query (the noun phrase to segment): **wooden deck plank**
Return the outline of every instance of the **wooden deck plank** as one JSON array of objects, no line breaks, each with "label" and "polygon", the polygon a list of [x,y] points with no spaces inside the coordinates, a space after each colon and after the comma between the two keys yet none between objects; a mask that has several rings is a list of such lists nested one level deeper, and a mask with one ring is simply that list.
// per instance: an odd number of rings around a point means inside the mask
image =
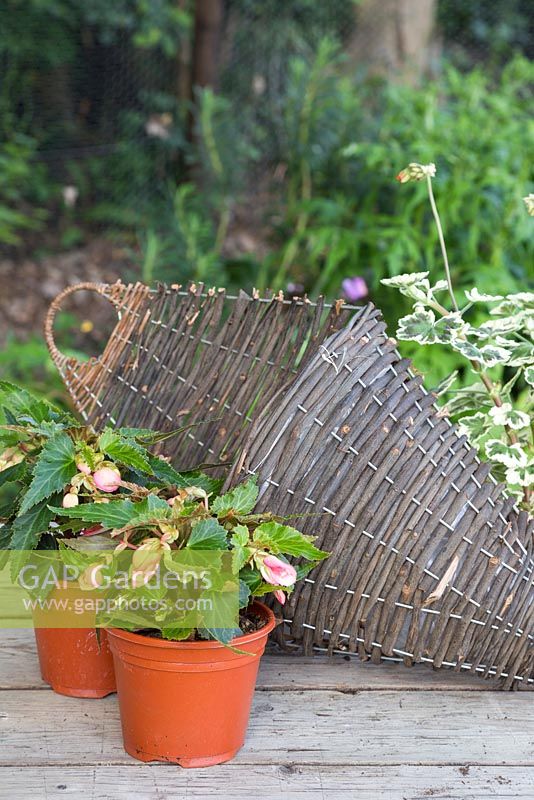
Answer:
[{"label": "wooden deck plank", "polygon": [[[367,765],[428,764],[433,765],[534,765],[534,701],[531,694],[450,692],[362,692],[348,696],[340,692],[278,692],[256,692],[246,744],[235,760],[236,764]],[[135,763],[123,750],[116,696],[111,696],[97,702],[63,697],[48,691],[7,691],[0,692],[0,765],[98,765]]]},{"label": "wooden deck plank", "polygon": [[[409,691],[422,689],[440,691],[493,691],[496,687],[495,681],[485,681],[476,676],[464,673],[459,674],[449,670],[433,670],[423,665],[407,668],[400,664],[388,663],[377,665],[362,662],[355,658],[342,656],[305,658],[277,654],[263,656],[258,683],[258,690],[337,689],[348,693],[363,690],[384,690]],[[33,632],[29,630],[0,629],[0,689],[29,689],[48,688],[40,676]]]},{"label": "wooden deck plank", "polygon": [[489,800],[532,800],[532,774],[515,767],[369,767],[245,766],[233,763],[203,770],[184,770],[168,765],[142,765],[103,767],[49,767],[42,769],[0,768],[0,797],[12,800],[61,800],[66,797],[85,797],[95,800],[173,800],[180,797],[234,800],[265,797],[271,800],[324,800],[328,797],[337,800],[414,800]]}]

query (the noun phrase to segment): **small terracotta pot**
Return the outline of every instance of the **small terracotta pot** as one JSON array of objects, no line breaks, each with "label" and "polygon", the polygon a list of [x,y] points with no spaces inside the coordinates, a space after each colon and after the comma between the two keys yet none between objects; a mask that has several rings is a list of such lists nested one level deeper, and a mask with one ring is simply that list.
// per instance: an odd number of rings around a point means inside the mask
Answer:
[{"label": "small terracotta pot", "polygon": [[211,766],[232,759],[243,745],[260,661],[269,634],[275,626],[275,618],[271,610],[257,601],[252,609],[264,618],[265,624],[260,630],[234,639],[232,645],[248,654],[237,653],[215,641],[174,642],[117,629],[108,629],[108,635],[114,659],[125,750],[140,761],[162,761],[175,763],[187,768]]},{"label": "small terracotta pot", "polygon": [[35,628],[35,634],[42,678],[56,693],[73,697],[90,698],[100,698],[116,691],[113,661],[106,632],[101,629],[98,641],[96,629],[74,628]]}]

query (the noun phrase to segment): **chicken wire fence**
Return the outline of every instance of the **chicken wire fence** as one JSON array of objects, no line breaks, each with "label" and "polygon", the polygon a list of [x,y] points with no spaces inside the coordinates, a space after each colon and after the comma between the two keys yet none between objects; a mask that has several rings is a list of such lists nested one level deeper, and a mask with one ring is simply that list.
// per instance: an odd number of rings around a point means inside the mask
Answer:
[{"label": "chicken wire fence", "polygon": [[[169,430],[188,423],[195,426],[170,444],[178,467],[195,467],[205,463],[233,463],[229,483],[256,474],[260,488],[258,510],[273,509],[280,515],[299,515],[299,528],[318,537],[316,544],[332,554],[298,585],[283,609],[284,623],[275,634],[283,648],[344,653],[366,659],[424,663],[500,678],[504,687],[531,688],[534,683],[534,520],[517,509],[449,421],[438,414],[433,399],[388,338],[379,312],[371,305],[359,308],[272,297],[227,296],[224,290],[204,292],[203,286],[150,288],[120,284],[82,284],[65,290],[50,306],[45,335],[53,358],[78,411],[92,424],[118,423]],[[114,304],[120,318],[102,355],[83,363],[59,353],[53,338],[54,318],[65,296],[82,289],[96,291]]]},{"label": "chicken wire fence", "polygon": [[[9,95],[8,76],[13,75],[15,126],[22,133],[36,135],[40,143],[35,159],[44,162],[58,180],[75,186],[94,206],[91,217],[95,223],[128,222],[127,212],[112,214],[112,204],[137,206],[140,201],[148,201],[161,190],[162,180],[174,181],[186,144],[188,90],[184,91],[182,71],[189,72],[193,45],[194,4],[178,1],[176,5],[190,16],[171,52],[149,40],[140,45],[132,16],[134,4],[118,4],[115,17],[95,8],[79,19],[65,1],[59,11],[50,3],[49,63],[43,64],[43,51],[37,40],[25,42],[19,54],[9,38],[0,50],[0,65],[6,77],[4,94]],[[296,56],[312,59],[322,38],[334,39],[347,57],[363,46],[357,35],[365,23],[366,61],[382,58],[390,33],[384,31],[384,19],[392,15],[393,0],[375,3],[370,12],[371,21],[358,22],[357,4],[349,0],[330,0],[321,4],[308,0],[270,0],[260,3],[249,0],[224,0],[218,40],[216,88],[230,103],[238,115],[247,110],[246,125],[258,127],[257,141],[262,142],[257,171],[272,174],[279,162],[278,133],[272,130],[272,120],[281,113],[287,86],[289,61]],[[465,3],[461,0],[402,0],[404,24],[410,29],[424,13],[431,13],[438,51],[463,66],[503,61],[518,49],[532,57],[532,11],[527,0],[501,0]],[[32,19],[18,3],[15,13],[24,29],[31,31]],[[17,27],[10,38],[17,42]]]}]

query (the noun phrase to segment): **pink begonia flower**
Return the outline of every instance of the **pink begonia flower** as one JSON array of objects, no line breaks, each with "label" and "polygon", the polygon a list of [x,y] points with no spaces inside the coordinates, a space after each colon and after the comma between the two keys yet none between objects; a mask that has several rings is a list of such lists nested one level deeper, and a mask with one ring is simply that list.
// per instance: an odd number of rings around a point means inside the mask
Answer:
[{"label": "pink begonia flower", "polygon": [[118,469],[109,467],[102,467],[93,473],[94,482],[98,489],[104,492],[115,492],[121,484],[121,476]]},{"label": "pink begonia flower", "polygon": [[363,277],[359,276],[354,276],[356,277],[347,278],[342,281],[342,288],[346,298],[351,302],[355,302],[364,298],[368,295],[368,288]]},{"label": "pink begonia flower", "polygon": [[84,461],[80,459],[76,461],[76,466],[79,472],[84,473],[82,474],[88,475],[92,472],[90,468],[85,461]]},{"label": "pink begonia flower", "polygon": [[273,592],[273,593],[275,597],[280,603],[280,604],[284,605],[286,601],[286,593],[281,590],[277,590]]},{"label": "pink begonia flower", "polygon": [[72,508],[78,506],[79,502],[78,495],[72,492],[69,492],[64,495],[62,502],[62,506],[65,508]]},{"label": "pink begonia flower", "polygon": [[259,557],[258,562],[259,569],[262,576],[267,582],[273,585],[284,586],[292,586],[295,582],[297,578],[297,574],[295,569],[292,565],[285,562],[273,555],[267,555],[263,558]]}]

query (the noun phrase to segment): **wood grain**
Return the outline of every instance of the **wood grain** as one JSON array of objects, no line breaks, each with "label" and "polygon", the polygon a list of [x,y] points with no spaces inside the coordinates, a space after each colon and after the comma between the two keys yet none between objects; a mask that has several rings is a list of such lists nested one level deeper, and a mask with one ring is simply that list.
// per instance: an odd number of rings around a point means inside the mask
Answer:
[{"label": "wood grain", "polygon": [[[315,657],[307,657],[276,654],[267,654],[261,661],[257,690],[287,691],[296,690],[336,690],[347,693],[370,690],[413,691],[421,688],[438,691],[495,691],[495,681],[481,682],[468,673],[433,671],[419,665],[408,670],[401,664],[385,663],[379,666],[353,658],[336,655],[329,657],[322,655]],[[47,688],[40,675],[33,631],[29,630],[0,629],[0,689],[30,689]]]},{"label": "wood grain", "polygon": [[204,770],[184,770],[170,765],[139,765],[104,767],[49,767],[36,769],[0,768],[0,797],[11,800],[61,800],[66,797],[86,798],[96,800],[174,800],[182,797],[227,800],[268,798],[272,800],[355,800],[468,800],[532,800],[532,775],[518,767],[418,767],[414,766],[378,767],[271,765],[261,767],[228,764]]},{"label": "wood grain", "polygon": [[[297,763],[303,765],[439,765],[443,764],[518,765],[534,766],[534,718],[530,695],[458,692],[360,692],[348,697],[343,693],[322,691],[310,692],[256,692],[246,742],[234,763],[255,765]],[[0,766],[98,765],[135,763],[123,750],[117,702],[115,696],[96,701],[79,700],[37,690],[7,691],[0,692]]]}]

